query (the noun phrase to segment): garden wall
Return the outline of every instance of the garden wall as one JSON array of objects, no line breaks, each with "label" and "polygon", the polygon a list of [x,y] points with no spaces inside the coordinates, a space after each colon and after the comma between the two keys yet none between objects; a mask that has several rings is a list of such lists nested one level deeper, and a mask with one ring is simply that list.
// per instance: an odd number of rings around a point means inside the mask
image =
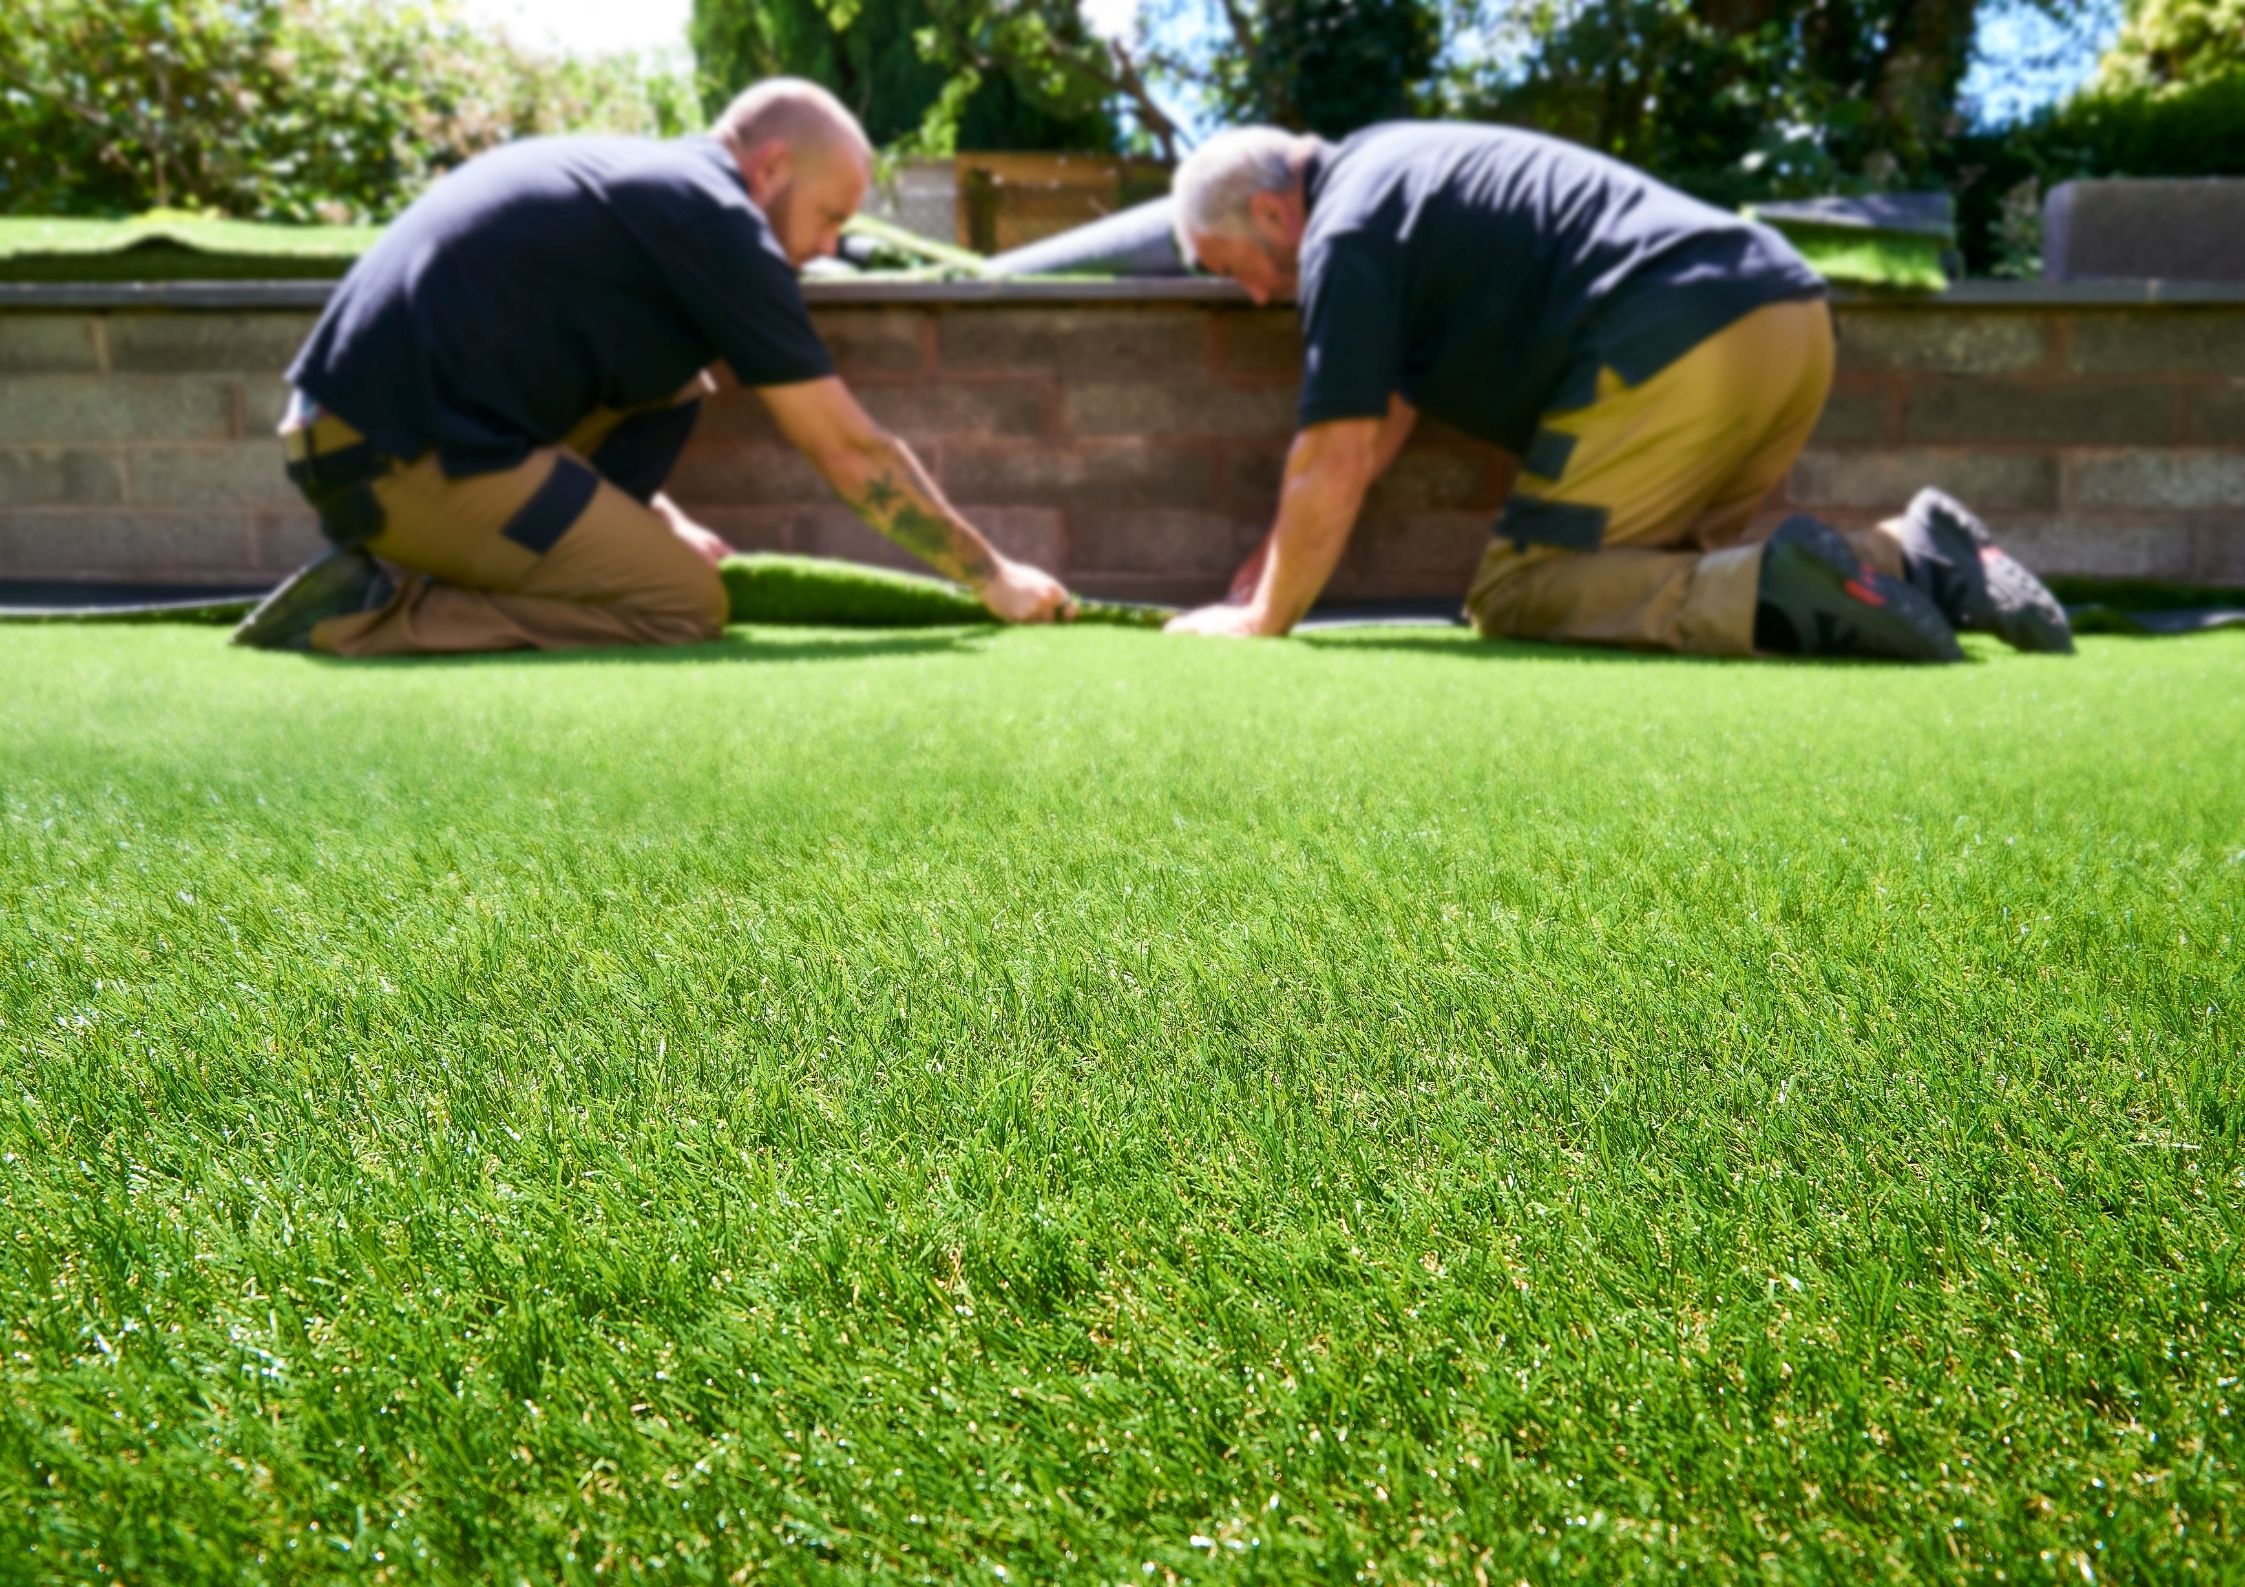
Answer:
[{"label": "garden wall", "polygon": [[[1298,356],[1291,313],[1254,310],[1221,285],[1201,281],[1136,285],[897,286],[856,283],[815,286],[816,314],[847,376],[874,414],[912,440],[954,499],[1008,551],[1049,564],[1086,592],[1177,598],[1209,595],[1265,526],[1290,425]],[[1920,482],[1940,482],[1975,506],[2042,572],[2245,584],[2245,292],[2215,287],[2172,301],[2139,283],[2128,287],[1975,287],[1907,304],[1843,303],[1841,376],[1829,411],[1771,515],[1797,505],[1852,523],[1898,508]],[[151,287],[21,286],[0,299],[0,577],[227,584],[271,578],[319,548],[310,517],[284,483],[271,433],[284,396],[278,373],[305,334],[324,287],[307,283]],[[1348,598],[1457,594],[1484,544],[1511,470],[1498,453],[1430,425],[1375,492],[1335,589]],[[677,498],[738,545],[904,562],[830,498],[805,464],[772,435],[752,397],[729,390],[712,405],[674,483]]]}]

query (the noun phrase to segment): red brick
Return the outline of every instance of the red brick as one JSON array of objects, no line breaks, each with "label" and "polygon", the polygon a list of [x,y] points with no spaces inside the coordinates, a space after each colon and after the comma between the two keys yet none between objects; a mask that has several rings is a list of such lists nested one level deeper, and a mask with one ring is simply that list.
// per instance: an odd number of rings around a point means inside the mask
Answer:
[{"label": "red brick", "polygon": [[2045,314],[2010,311],[1973,311],[1918,306],[1903,308],[1852,307],[1839,311],[1839,367],[1849,371],[1900,371],[1969,374],[2020,373],[2044,368],[2051,363],[2053,320]]},{"label": "red brick", "polygon": [[1067,432],[1078,435],[1273,437],[1291,434],[1296,426],[1294,391],[1275,387],[1239,389],[1203,382],[1188,384],[1086,382],[1062,387],[1062,412]]},{"label": "red brick", "polygon": [[1071,515],[1071,568],[1089,573],[1157,571],[1177,574],[1229,574],[1259,541],[1269,526],[1265,517],[1176,509],[1151,509],[1137,512],[1083,511]]},{"label": "red brick", "polygon": [[1233,309],[1216,311],[1211,315],[1216,332],[1217,368],[1227,373],[1266,379],[1298,381],[1302,370],[1302,349],[1298,315],[1291,310]]},{"label": "red brick", "polygon": [[2170,382],[2064,383],[1934,378],[1912,383],[1906,395],[1905,436],[1916,443],[2023,442],[2063,446],[2173,443],[2178,434],[2179,390]]},{"label": "red brick", "polygon": [[795,514],[791,509],[766,507],[696,506],[688,510],[693,519],[717,535],[736,551],[788,551],[794,549],[791,534]]},{"label": "red brick", "polygon": [[1399,570],[1425,570],[1461,578],[1478,564],[1492,537],[1494,515],[1477,512],[1423,512],[1391,516],[1370,515],[1356,527],[1348,555],[1362,558],[1372,565]]},{"label": "red brick", "polygon": [[664,488],[683,506],[780,502],[825,502],[834,498],[830,487],[798,450],[784,443],[697,438],[681,456]]},{"label": "red brick", "polygon": [[1055,445],[991,445],[946,441],[942,458],[942,486],[957,502],[1103,507],[1206,506],[1212,498],[1210,455],[1203,450],[1126,440],[1107,442],[1081,440]]},{"label": "red brick", "polygon": [[922,435],[958,435],[1002,437],[1032,437],[1048,433],[1047,415],[1049,388],[1040,382],[986,380],[864,385],[852,388],[858,399],[878,422],[909,440]]},{"label": "red brick", "polygon": [[2057,505],[2057,459],[2048,455],[1964,450],[1809,451],[1800,456],[1788,483],[1788,499],[1799,505],[1854,507],[1889,512],[1900,511],[1921,486],[1937,485],[1978,509],[2049,508]]},{"label": "red brick", "polygon": [[[926,573],[932,571],[924,561],[898,546],[838,505],[832,508],[795,509],[787,530],[792,549],[813,555],[833,557]],[[1004,555],[1051,567],[1061,562],[1065,554],[1065,531],[1058,512],[1031,508],[998,508],[967,514],[968,520]]]},{"label": "red brick", "polygon": [[[1491,449],[1441,449],[1413,446],[1399,456],[1368,494],[1364,510],[1369,514],[1390,514],[1484,507],[1493,512],[1504,496],[1494,480],[1496,455]],[[1234,507],[1274,511],[1284,473],[1286,449],[1274,447],[1241,448],[1228,461],[1225,472],[1225,501]]]},{"label": "red brick", "polygon": [[888,374],[922,372],[928,367],[922,331],[928,315],[916,309],[825,306],[814,312],[814,323],[845,379],[864,373]]},{"label": "red brick", "polygon": [[1108,379],[1140,377],[1190,379],[1207,371],[1209,334],[1206,316],[1196,308],[1163,306],[1079,309],[1006,308],[984,309],[968,306],[949,311],[938,320],[939,364],[946,370],[1011,370]]}]

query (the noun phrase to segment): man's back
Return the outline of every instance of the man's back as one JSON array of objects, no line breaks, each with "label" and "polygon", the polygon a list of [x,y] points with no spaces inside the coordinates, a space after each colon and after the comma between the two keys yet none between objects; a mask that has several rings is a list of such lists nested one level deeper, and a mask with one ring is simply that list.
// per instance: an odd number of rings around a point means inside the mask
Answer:
[{"label": "man's back", "polygon": [[666,398],[719,356],[748,384],[778,384],[830,375],[832,366],[807,319],[794,273],[726,150],[711,139],[557,138],[525,141],[486,154],[439,181],[390,227],[344,281],[289,376],[313,400],[342,415],[388,453],[408,457],[435,446],[452,474],[511,466],[536,446],[552,444],[595,408],[626,408]]},{"label": "man's back", "polygon": [[[1641,380],[1715,330],[1765,303],[1819,294],[1823,285],[1773,233],[1699,202],[1619,162],[1555,139],[1511,128],[1398,122],[1369,129],[1315,156],[1307,173],[1308,222],[1302,246],[1302,304],[1312,372],[1304,394],[1304,421],[1375,414],[1386,397],[1370,389],[1382,379],[1416,405],[1500,444],[1522,447],[1539,413],[1556,404],[1569,361],[1587,347],[1629,380]],[[1394,350],[1390,368],[1357,372],[1321,392],[1319,363],[1331,360],[1335,376],[1372,361],[1371,343],[1384,339]]]}]

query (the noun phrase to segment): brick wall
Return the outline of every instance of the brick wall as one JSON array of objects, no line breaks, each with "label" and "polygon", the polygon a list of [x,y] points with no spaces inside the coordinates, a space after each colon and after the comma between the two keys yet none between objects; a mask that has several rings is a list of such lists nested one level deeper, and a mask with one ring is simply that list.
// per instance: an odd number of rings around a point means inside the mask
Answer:
[{"label": "brick wall", "polygon": [[[956,501],[1006,550],[1050,564],[1087,592],[1182,598],[1209,594],[1265,527],[1291,422],[1297,355],[1291,316],[1204,298],[1138,302],[824,302],[816,312],[847,377],[876,416],[911,439]],[[1974,504],[2041,571],[2245,583],[2245,301],[2187,307],[1933,304],[1843,307],[1841,378],[1822,426],[1788,483],[1790,501],[1842,521],[1867,521],[1899,506],[1920,482],[1939,482]],[[282,478],[270,434],[283,395],[277,374],[311,323],[305,310],[139,312],[16,308],[0,313],[0,576],[226,582],[272,577],[318,549],[313,524]],[[1374,493],[1334,591],[1358,598],[1457,594],[1482,547],[1511,473],[1504,456],[1430,424]],[[679,500],[739,545],[909,563],[853,519],[770,430],[753,398],[729,389],[712,406],[673,483]]]}]

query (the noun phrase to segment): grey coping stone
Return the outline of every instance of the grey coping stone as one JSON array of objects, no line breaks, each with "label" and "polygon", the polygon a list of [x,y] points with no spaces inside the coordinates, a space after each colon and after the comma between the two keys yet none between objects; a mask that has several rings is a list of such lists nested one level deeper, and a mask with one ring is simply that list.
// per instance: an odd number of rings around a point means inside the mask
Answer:
[{"label": "grey coping stone", "polygon": [[[1203,276],[1112,280],[1062,278],[961,281],[832,280],[804,282],[805,297],[812,305],[1000,305],[1014,303],[1197,302],[1245,305],[1251,300],[1230,281]],[[2201,282],[2167,279],[2099,281],[1962,281],[1938,293],[1917,295],[1837,290],[1831,296],[1838,306],[2017,308],[2093,306],[2245,305],[2245,280]],[[317,309],[325,305],[333,282],[289,281],[42,283],[0,283],[0,311],[70,308],[206,310]]]},{"label": "grey coping stone", "polygon": [[2151,279],[2245,284],[2245,178],[2099,179],[2064,183],[2049,192],[2044,209],[2044,276],[2053,281],[2139,280]]}]

